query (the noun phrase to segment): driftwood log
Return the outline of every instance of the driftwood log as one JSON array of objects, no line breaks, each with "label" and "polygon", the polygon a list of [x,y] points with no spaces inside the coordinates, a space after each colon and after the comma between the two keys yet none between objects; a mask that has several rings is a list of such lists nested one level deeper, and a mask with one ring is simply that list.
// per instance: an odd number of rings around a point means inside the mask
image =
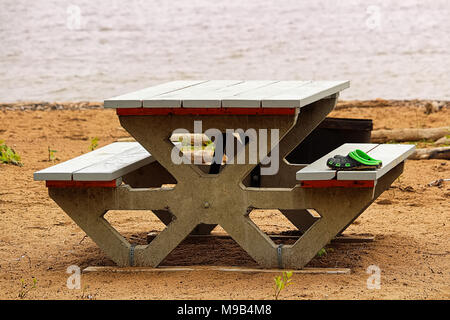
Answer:
[{"label": "driftwood log", "polygon": [[409,141],[430,140],[435,141],[447,135],[450,135],[450,127],[441,127],[439,128],[424,128],[426,129],[415,128],[395,129],[389,130],[381,129],[372,131],[371,137],[371,141],[377,143],[383,143],[391,141],[395,141],[400,142]]},{"label": "driftwood log", "polygon": [[[202,134],[180,134],[174,133],[169,139],[173,142],[182,142],[182,145],[186,146],[188,145],[192,145],[192,147],[195,143],[195,139],[198,139],[198,143],[202,145],[207,145],[210,141],[210,140],[206,135]],[[125,137],[117,139],[117,142],[135,142],[136,140],[132,137]]]},{"label": "driftwood log", "polygon": [[441,138],[436,141],[435,140],[435,144],[441,144],[450,145],[450,136],[445,136]]},{"label": "driftwood log", "polygon": [[193,133],[184,134],[178,133],[174,133],[170,138],[172,142],[182,142],[183,145],[194,145],[197,139],[199,145],[203,144],[204,145],[208,144],[209,141],[210,143],[210,139],[205,134]]},{"label": "driftwood log", "polygon": [[433,148],[417,149],[408,159],[416,160],[431,159],[445,159],[450,160],[450,147],[441,147],[439,148]]}]

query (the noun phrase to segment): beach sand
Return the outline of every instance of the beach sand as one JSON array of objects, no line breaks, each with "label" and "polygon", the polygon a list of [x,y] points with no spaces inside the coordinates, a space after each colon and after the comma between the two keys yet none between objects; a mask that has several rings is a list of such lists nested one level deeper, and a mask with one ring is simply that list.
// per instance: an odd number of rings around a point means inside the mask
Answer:
[{"label": "beach sand", "polygon": [[[114,110],[97,109],[101,104],[91,103],[81,109],[64,104],[57,108],[45,107],[32,111],[29,105],[0,107],[0,140],[4,140],[21,155],[24,167],[0,164],[0,299],[11,299],[84,299],[273,299],[273,274],[255,273],[251,274],[219,272],[215,271],[159,273],[83,273],[80,291],[67,289],[67,266],[76,265],[80,267],[115,265],[49,197],[44,183],[33,181],[33,172],[52,165],[48,158],[48,149],[57,150],[55,163],[69,159],[89,151],[91,137],[97,137],[101,147],[129,135],[121,128]],[[350,268],[352,273],[343,275],[307,274],[294,274],[291,286],[281,293],[280,299],[450,299],[450,182],[444,182],[439,186],[427,186],[434,180],[450,177],[450,161],[446,160],[407,161],[404,173],[344,233],[348,235],[375,235],[375,241],[361,244],[333,244],[327,247],[327,255],[315,258],[308,266]],[[378,100],[369,102],[340,102],[338,108],[329,116],[373,119],[374,129],[443,127],[450,125],[450,108],[445,107],[428,115],[424,113],[423,103]],[[255,263],[233,240],[216,240],[208,241],[185,240],[162,264],[168,266],[193,264],[254,267]],[[106,217],[124,236],[136,243],[144,243],[147,232],[163,230],[162,224],[149,212],[127,212],[110,212]],[[253,219],[264,231],[275,233],[290,230],[290,226],[274,212],[259,212]],[[381,268],[381,289],[369,290],[365,284],[369,276],[366,271],[371,264]],[[33,276],[37,282],[33,289]]]}]

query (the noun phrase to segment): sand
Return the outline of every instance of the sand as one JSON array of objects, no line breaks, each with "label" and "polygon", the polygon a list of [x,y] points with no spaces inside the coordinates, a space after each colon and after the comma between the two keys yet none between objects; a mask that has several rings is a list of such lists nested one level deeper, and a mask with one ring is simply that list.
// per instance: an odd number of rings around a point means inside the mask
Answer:
[{"label": "sand", "polygon": [[[21,155],[24,167],[0,164],[0,299],[261,299],[273,299],[273,274],[254,273],[250,274],[211,271],[160,273],[91,273],[82,275],[80,290],[66,288],[67,268],[75,264],[82,269],[88,266],[110,266],[114,264],[48,196],[44,183],[32,181],[33,172],[89,151],[91,137],[98,137],[100,147],[128,135],[120,126],[114,111],[97,109],[71,110],[7,110],[0,108],[0,140],[4,140]],[[404,172],[398,180],[348,228],[346,235],[375,235],[375,242],[360,244],[333,244],[327,247],[327,255],[315,258],[308,266],[351,268],[351,273],[346,275],[298,274],[293,275],[293,284],[280,295],[280,299],[450,299],[450,182],[444,182],[439,186],[428,186],[430,182],[442,178],[450,178],[450,160],[424,160],[420,161],[407,161]],[[371,104],[351,103],[339,108],[330,116],[374,119],[374,128],[440,127],[450,125],[450,109],[446,107],[427,116],[420,107],[407,103],[394,107],[388,102]],[[195,241],[188,238],[162,262],[166,266],[199,264],[206,265],[255,267],[255,262],[232,240]],[[150,212],[109,212],[106,217],[122,234],[135,243],[144,243],[147,232],[162,230],[163,226]],[[265,232],[276,233],[292,230],[292,226],[273,212],[256,212],[252,218]],[[365,272],[370,265],[377,265],[381,271],[381,288],[369,290],[366,284],[369,275]],[[56,162],[48,161],[48,148],[55,150]],[[37,281],[33,288],[33,277]]]}]

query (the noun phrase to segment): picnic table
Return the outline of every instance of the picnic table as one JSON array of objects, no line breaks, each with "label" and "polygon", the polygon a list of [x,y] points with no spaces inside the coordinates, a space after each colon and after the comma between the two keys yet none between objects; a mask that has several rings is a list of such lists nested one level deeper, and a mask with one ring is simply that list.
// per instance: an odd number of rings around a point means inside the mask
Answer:
[{"label": "picnic table", "polygon": [[[340,91],[349,87],[349,81],[241,81],[217,80],[213,81],[173,81],[105,100],[104,108],[115,108],[122,126],[135,138],[136,142],[118,142],[35,173],[35,180],[45,180],[51,197],[118,266],[146,266],[157,267],[170,252],[192,232],[207,234],[218,224],[263,268],[302,268],[332,239],[348,227],[403,171],[404,160],[412,153],[414,147],[409,145],[345,144],[312,164],[291,164],[284,158],[314,130],[334,108]],[[203,132],[215,127],[225,138],[227,129],[255,130],[259,142],[265,129],[278,130],[279,142],[265,141],[266,151],[258,155],[256,163],[250,161],[250,143],[242,142],[241,152],[248,156],[245,163],[213,162],[205,171],[205,166],[193,163],[174,163],[172,151],[179,146],[170,141],[172,133],[181,128],[192,133],[200,120]],[[151,210],[167,225],[148,245],[132,245],[103,218],[109,210]],[[277,245],[253,223],[248,214],[254,209],[278,209],[303,233],[293,245]],[[375,158],[383,161],[383,167],[374,171],[357,171],[337,172],[326,167],[326,159],[336,154],[344,155],[357,147]],[[257,166],[267,167],[272,164],[260,164],[271,155],[271,162],[278,161],[278,171],[261,177],[261,187],[250,187],[248,180],[250,172]],[[224,142],[219,151],[225,152],[229,151]],[[310,214],[314,209],[321,217]]]}]

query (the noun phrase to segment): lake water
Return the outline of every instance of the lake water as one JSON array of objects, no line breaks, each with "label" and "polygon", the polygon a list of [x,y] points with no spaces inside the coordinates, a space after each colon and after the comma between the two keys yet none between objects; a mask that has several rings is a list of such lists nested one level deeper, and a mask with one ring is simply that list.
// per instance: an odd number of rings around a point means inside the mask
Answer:
[{"label": "lake water", "polygon": [[363,99],[382,98],[405,99],[420,98],[450,100],[450,2],[446,0],[397,0],[387,1],[349,0],[345,1],[325,0],[304,1],[232,0],[223,1],[203,0],[176,1],[112,0],[91,1],[85,0],[60,1],[2,0],[0,4],[0,101],[38,100],[53,101],[91,100],[95,101],[174,79],[308,79],[319,80],[351,79],[351,88],[342,93],[343,99]]}]

